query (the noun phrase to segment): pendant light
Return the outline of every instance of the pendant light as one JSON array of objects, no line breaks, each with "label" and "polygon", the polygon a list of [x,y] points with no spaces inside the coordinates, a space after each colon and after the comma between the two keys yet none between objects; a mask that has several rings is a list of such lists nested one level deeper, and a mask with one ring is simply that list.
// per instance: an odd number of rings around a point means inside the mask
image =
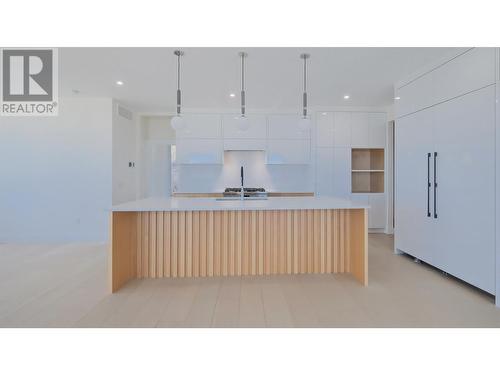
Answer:
[{"label": "pendant light", "polygon": [[249,128],[250,124],[247,117],[245,112],[246,108],[245,85],[245,58],[249,55],[244,52],[240,52],[239,55],[241,59],[241,113],[239,117],[238,116],[238,121],[237,125],[240,130],[245,131]]},{"label": "pendant light", "polygon": [[171,120],[171,127],[177,131],[183,129],[185,125],[184,120],[181,116],[181,101],[180,78],[180,60],[182,55],[183,57],[184,52],[179,50],[175,50],[173,54],[177,56],[177,96],[176,115]]},{"label": "pendant light", "polygon": [[311,55],[304,53],[299,56],[303,61],[303,108],[302,117],[299,121],[298,126],[303,131],[309,130],[311,125],[311,121],[307,113],[307,60]]}]

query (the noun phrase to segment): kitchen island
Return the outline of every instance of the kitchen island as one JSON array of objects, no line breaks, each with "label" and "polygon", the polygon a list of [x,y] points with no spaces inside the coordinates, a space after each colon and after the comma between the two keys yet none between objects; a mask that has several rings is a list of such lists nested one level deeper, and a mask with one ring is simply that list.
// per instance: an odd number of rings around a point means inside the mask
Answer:
[{"label": "kitchen island", "polygon": [[131,279],[140,278],[233,276],[315,273],[351,273],[362,285],[367,285],[368,278],[367,271],[367,206],[342,199],[330,197],[281,197],[264,200],[218,200],[211,198],[151,198],[129,202],[114,206],[111,213],[110,275],[111,291],[115,292]]}]

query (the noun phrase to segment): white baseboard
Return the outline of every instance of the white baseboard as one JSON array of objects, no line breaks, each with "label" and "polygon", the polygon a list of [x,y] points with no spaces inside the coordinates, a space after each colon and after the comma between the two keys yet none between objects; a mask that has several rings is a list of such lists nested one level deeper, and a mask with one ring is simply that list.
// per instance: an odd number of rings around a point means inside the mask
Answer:
[{"label": "white baseboard", "polygon": [[369,228],[368,231],[368,233],[386,233],[385,230],[386,229],[380,228]]}]

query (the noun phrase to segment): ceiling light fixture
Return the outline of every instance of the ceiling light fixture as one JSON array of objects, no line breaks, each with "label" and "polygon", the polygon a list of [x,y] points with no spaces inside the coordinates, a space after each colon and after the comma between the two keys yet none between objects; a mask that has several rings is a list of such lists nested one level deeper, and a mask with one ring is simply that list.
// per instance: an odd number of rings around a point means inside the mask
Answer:
[{"label": "ceiling light fixture", "polygon": [[233,98],[236,96],[234,93],[230,93],[229,95],[232,99]]},{"label": "ceiling light fixture", "polygon": [[250,125],[247,117],[246,116],[246,106],[245,83],[245,58],[249,55],[244,52],[240,52],[239,55],[241,59],[241,112],[238,118],[238,125],[237,125],[240,130],[244,131],[248,129]]},{"label": "ceiling light fixture", "polygon": [[400,100],[400,98],[401,97],[397,96],[393,99],[398,100]]},{"label": "ceiling light fixture", "polygon": [[119,80],[117,82],[116,80],[116,85],[121,86],[125,85],[124,84],[124,82]]},{"label": "ceiling light fixture", "polygon": [[177,56],[177,94],[176,115],[171,120],[171,127],[176,131],[180,130],[185,127],[184,121],[181,115],[181,101],[180,78],[180,67],[181,63],[180,62],[181,58],[184,54],[184,52],[179,50],[175,50],[173,54]]},{"label": "ceiling light fixture", "polygon": [[304,53],[299,56],[303,61],[303,96],[302,94],[303,104],[302,117],[299,121],[298,126],[303,131],[310,129],[311,123],[310,119],[307,112],[307,60],[311,56],[308,54]]},{"label": "ceiling light fixture", "polygon": [[346,100],[350,98],[350,96],[348,95],[344,95],[344,99],[346,99]]}]

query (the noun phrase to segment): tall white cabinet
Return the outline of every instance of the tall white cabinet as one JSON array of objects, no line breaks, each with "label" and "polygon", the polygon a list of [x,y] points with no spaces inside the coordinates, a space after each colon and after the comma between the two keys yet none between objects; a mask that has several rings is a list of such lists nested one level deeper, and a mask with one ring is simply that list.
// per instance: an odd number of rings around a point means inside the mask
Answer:
[{"label": "tall white cabinet", "polygon": [[495,109],[496,103],[495,72],[495,50],[487,48],[469,50],[410,82],[396,88],[396,95],[401,97],[401,104],[397,103],[395,168],[396,172],[395,211],[395,248],[418,258],[491,294],[496,294],[495,250],[495,201],[496,197],[495,176],[496,147],[495,142]]},{"label": "tall white cabinet", "polygon": [[[379,149],[386,151],[387,119],[386,113],[378,112],[359,112],[339,111],[337,112],[321,112],[317,114],[316,125],[316,195],[331,195],[346,198],[361,203],[370,205],[368,212],[369,228],[373,230],[385,230],[387,225],[387,196],[386,189],[382,188],[381,192],[372,193],[366,192],[361,193],[353,191],[352,180],[353,167],[352,160],[352,149],[362,150]],[[358,172],[367,176],[370,172]],[[384,174],[385,163],[380,173]]]}]

